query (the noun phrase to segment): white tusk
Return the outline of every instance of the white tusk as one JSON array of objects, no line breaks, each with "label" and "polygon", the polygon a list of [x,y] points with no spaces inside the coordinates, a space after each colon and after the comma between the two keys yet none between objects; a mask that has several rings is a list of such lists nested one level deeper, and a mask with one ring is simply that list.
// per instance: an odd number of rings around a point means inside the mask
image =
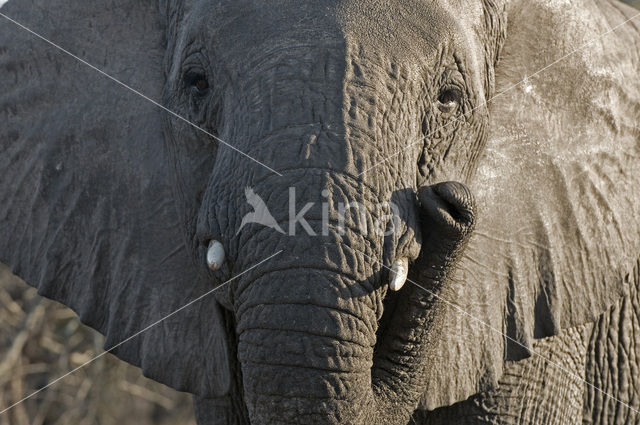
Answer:
[{"label": "white tusk", "polygon": [[393,275],[391,279],[390,286],[391,291],[397,291],[401,289],[405,283],[407,278],[408,272],[408,260],[405,258],[401,258],[403,259],[397,260],[393,263],[391,271]]},{"label": "white tusk", "polygon": [[222,266],[225,260],[225,253],[224,248],[221,243],[215,240],[211,240],[208,246],[207,255],[206,257],[208,266],[213,271],[219,270]]}]

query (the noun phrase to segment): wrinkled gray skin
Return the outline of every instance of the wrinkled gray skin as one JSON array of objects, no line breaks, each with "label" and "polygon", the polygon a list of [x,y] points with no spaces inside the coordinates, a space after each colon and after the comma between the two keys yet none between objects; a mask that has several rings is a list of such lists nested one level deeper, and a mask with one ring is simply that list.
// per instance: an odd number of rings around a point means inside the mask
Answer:
[{"label": "wrinkled gray skin", "polygon": [[[3,6],[3,12],[34,28],[222,140],[234,145],[233,149],[109,81],[6,22],[1,39],[16,41],[0,46],[2,81],[2,165],[7,177],[0,185],[1,260],[45,295],[71,305],[87,323],[106,334],[108,348],[217,285],[216,293],[113,350],[118,356],[142,367],[146,375],[196,396],[196,411],[200,424],[400,424],[413,423],[638,423],[629,406],[617,404],[576,377],[584,378],[636,408],[639,339],[636,265],[640,251],[639,88],[640,36],[633,21],[608,38],[596,38],[634,13],[619,3],[584,1],[572,8],[559,1],[318,1],[163,1],[153,6],[124,1],[117,7],[86,3],[46,5],[60,15],[53,28],[41,12],[44,2],[28,1]],[[310,235],[298,226],[294,237],[254,224],[237,229],[250,207],[244,200],[246,186],[261,196],[282,229],[289,229],[289,187],[296,188],[296,210],[315,202],[304,218],[320,234],[321,202],[328,203],[328,234]],[[412,282],[390,294],[388,265],[409,257]],[[359,202],[369,210],[366,231],[355,214],[347,214],[345,234],[338,231],[339,203]],[[206,246],[212,238],[223,243],[228,258],[222,269],[211,273],[206,266]],[[375,207],[389,201],[399,207],[400,223],[388,237],[374,232],[374,221],[390,227],[389,211]],[[567,58],[563,56],[595,39],[593,46]],[[547,75],[533,73],[562,58]],[[529,74],[525,83],[492,99]],[[281,250],[281,254],[253,269],[249,268]],[[552,359],[563,371],[533,353]],[[282,176],[247,158],[254,157]]]}]

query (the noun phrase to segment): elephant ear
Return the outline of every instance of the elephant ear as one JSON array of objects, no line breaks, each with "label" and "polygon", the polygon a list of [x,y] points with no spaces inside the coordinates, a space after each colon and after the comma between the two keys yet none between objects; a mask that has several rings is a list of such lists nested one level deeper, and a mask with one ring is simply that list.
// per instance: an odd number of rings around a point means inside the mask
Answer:
[{"label": "elephant ear", "polygon": [[640,256],[640,81],[640,36],[637,19],[603,35],[639,12],[616,2],[584,1],[572,8],[555,1],[527,1],[511,7],[507,35],[496,70],[496,92],[506,91],[489,102],[490,126],[485,155],[470,186],[477,198],[479,214],[477,228],[456,276],[455,306],[450,306],[445,331],[437,352],[444,366],[434,374],[422,403],[427,410],[456,402],[493,387],[501,376],[505,360],[517,360],[530,356],[532,340],[558,334],[564,329],[594,320],[625,292]]},{"label": "elephant ear", "polygon": [[[212,297],[206,297],[137,335],[140,331],[212,289],[197,272],[186,250],[167,175],[168,163],[161,128],[162,111],[148,101],[5,18],[0,18],[0,171],[0,260],[45,296],[61,302],[75,310],[84,322],[106,335],[105,348],[117,346],[113,352],[125,360],[141,367],[146,375],[174,388],[208,397],[224,394],[229,389],[230,375],[226,334],[220,307]],[[163,84],[164,18],[153,2],[126,0],[105,2],[94,0],[9,0],[0,12],[151,98],[159,100]]]}]

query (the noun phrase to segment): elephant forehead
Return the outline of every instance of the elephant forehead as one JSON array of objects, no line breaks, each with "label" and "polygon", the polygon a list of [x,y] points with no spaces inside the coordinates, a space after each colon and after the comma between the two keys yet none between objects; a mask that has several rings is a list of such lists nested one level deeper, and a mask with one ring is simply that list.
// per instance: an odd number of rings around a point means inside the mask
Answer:
[{"label": "elephant forehead", "polygon": [[394,1],[348,0],[341,3],[335,12],[345,38],[353,40],[365,47],[375,48],[378,52],[404,59],[416,56],[422,57],[426,54],[438,55],[441,48],[451,43],[460,48],[467,46],[473,33],[472,29],[480,24],[483,13],[483,9],[478,1],[466,1],[463,7],[456,0],[440,1],[408,0]]},{"label": "elephant forehead", "polygon": [[[347,44],[355,45],[378,54],[396,58],[402,63],[416,58],[438,57],[442,48],[452,43],[458,51],[476,45],[474,36],[483,25],[484,8],[481,1],[463,2],[456,0],[437,1],[411,0],[400,0],[392,2],[372,0],[310,1],[278,0],[271,1],[251,0],[212,2],[207,0],[198,0],[190,9],[188,27],[194,37],[203,38],[206,44],[216,46],[218,55],[229,56],[228,61],[247,60],[256,55],[263,55],[270,50],[282,48],[287,49],[292,45],[304,45],[308,46],[332,44],[338,50]],[[245,54],[238,55],[239,50]]]}]

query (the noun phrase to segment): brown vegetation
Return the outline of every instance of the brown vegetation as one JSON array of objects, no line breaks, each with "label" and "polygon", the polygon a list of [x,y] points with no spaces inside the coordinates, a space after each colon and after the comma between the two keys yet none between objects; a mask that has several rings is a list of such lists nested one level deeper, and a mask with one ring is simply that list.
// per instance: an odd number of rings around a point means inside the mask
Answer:
[{"label": "brown vegetation", "polygon": [[[143,377],[139,369],[122,362],[110,354],[106,354],[88,365],[65,377],[33,397],[19,404],[0,416],[0,425],[127,425],[131,424],[188,425],[194,424],[191,396],[177,392]],[[13,276],[0,264],[0,411],[81,365],[103,352],[103,336],[81,324],[73,312],[64,306],[38,296],[35,290]]]}]

